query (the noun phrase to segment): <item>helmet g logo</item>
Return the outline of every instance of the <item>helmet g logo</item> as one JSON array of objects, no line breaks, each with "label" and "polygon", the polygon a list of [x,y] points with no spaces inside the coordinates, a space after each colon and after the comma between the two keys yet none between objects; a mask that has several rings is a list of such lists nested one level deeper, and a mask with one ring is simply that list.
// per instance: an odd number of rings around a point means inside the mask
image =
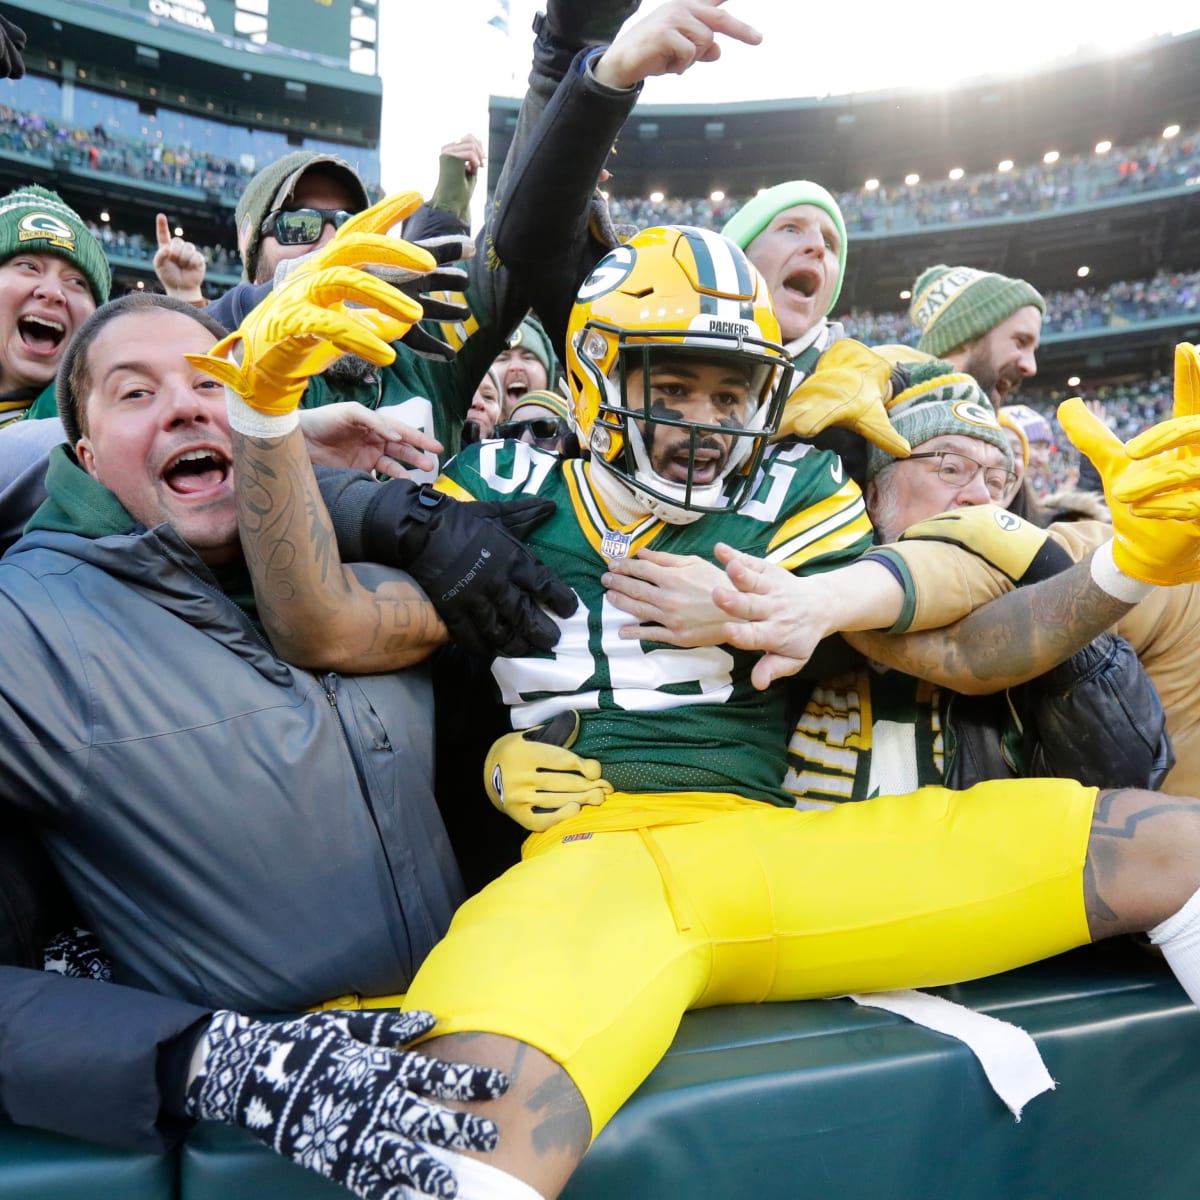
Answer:
[{"label": "helmet g logo", "polygon": [[603,258],[584,281],[577,294],[577,302],[588,302],[617,288],[632,272],[636,259],[636,253],[626,244],[617,247]]},{"label": "helmet g logo", "polygon": [[35,211],[26,214],[20,221],[18,227],[18,240],[22,242],[37,240],[47,241],[50,245],[74,253],[76,249],[75,233],[69,225],[60,218],[48,212],[42,211]]}]

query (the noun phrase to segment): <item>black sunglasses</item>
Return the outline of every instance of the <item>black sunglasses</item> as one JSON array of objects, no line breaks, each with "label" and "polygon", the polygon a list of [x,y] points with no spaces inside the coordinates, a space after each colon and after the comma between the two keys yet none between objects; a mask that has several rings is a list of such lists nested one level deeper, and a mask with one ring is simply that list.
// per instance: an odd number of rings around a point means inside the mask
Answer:
[{"label": "black sunglasses", "polygon": [[502,439],[520,439],[527,430],[535,440],[550,440],[558,437],[566,430],[563,422],[554,418],[534,418],[529,420],[500,422],[495,429],[495,436]]},{"label": "black sunglasses", "polygon": [[262,224],[261,231],[264,235],[273,236],[283,245],[308,245],[316,243],[320,239],[324,225],[328,221],[337,230],[355,214],[345,210],[313,208],[306,207],[293,210],[275,210],[269,213]]}]

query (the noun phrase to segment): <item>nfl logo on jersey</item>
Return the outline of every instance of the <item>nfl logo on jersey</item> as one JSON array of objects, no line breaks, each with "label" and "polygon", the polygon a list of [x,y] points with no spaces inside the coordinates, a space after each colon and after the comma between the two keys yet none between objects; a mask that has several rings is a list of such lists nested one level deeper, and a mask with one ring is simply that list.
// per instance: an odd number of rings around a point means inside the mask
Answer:
[{"label": "nfl logo on jersey", "polygon": [[619,559],[627,556],[631,542],[631,536],[619,531],[608,530],[602,539],[600,548],[601,554],[610,559]]}]

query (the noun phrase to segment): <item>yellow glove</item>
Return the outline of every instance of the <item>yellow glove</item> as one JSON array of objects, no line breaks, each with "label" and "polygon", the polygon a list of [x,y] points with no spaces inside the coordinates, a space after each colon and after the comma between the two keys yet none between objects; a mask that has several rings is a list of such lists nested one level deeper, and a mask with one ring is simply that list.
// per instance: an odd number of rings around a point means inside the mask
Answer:
[{"label": "yellow glove", "polygon": [[1174,415],[1124,444],[1077,397],[1064,402],[1058,409],[1059,420],[1074,445],[1091,459],[1101,477],[1114,526],[1113,560],[1123,574],[1146,583],[1166,585],[1200,581],[1200,441],[1200,363],[1195,346],[1181,342],[1175,349]]},{"label": "yellow glove", "polygon": [[989,504],[968,506],[952,510],[916,523],[900,535],[899,541],[940,541],[957,545],[973,553],[1000,571],[1015,583],[1033,582],[1054,570],[1071,564],[1065,552],[1053,542],[1047,551],[1048,535],[1045,530],[998,506]]},{"label": "yellow glove", "polygon": [[390,227],[412,208],[413,192],[379,203],[348,221],[328,244],[313,254],[245,318],[238,330],[224,338],[206,355],[186,355],[189,362],[223,383],[259,412],[278,417],[297,409],[310,377],[321,372],[344,353],[355,354],[379,366],[393,362],[396,353],[388,343],[398,339],[423,317],[420,303],[352,265],[366,262],[428,271],[436,265],[432,255],[403,241],[371,232]]},{"label": "yellow glove", "polygon": [[387,236],[387,231],[397,225],[419,208],[423,200],[418,192],[408,191],[384,199],[348,219],[324,246],[299,258],[285,261],[294,264],[281,282],[288,287],[304,274],[312,274],[331,266],[370,267],[385,267],[424,273],[437,265],[429,252],[400,238]]},{"label": "yellow glove", "polygon": [[809,439],[833,424],[852,429],[894,457],[905,458],[911,451],[910,445],[892,426],[887,414],[886,402],[891,396],[892,363],[853,339],[844,338],[836,341],[821,355],[812,374],[789,395],[780,423],[779,436],[793,436]]},{"label": "yellow glove", "polygon": [[613,788],[602,776],[598,760],[581,758],[570,750],[579,733],[579,713],[569,711],[557,715],[549,723],[503,736],[491,747],[484,768],[485,789],[493,804],[527,830],[541,832],[578,813],[584,805],[600,805]]}]

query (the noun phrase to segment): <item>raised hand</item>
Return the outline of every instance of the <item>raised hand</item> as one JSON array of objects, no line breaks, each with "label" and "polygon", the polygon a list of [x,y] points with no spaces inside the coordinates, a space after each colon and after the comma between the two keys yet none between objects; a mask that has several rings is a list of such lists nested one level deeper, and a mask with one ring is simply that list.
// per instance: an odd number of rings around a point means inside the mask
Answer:
[{"label": "raised hand", "polygon": [[1113,560],[1122,573],[1144,583],[1166,585],[1200,581],[1200,433],[1200,357],[1194,344],[1182,343],[1176,347],[1173,416],[1123,444],[1078,397],[1064,402],[1058,409],[1059,420],[1074,445],[1094,463],[1101,477],[1114,525]]},{"label": "raised hand", "polygon": [[167,216],[158,212],[155,221],[157,248],[153,261],[155,273],[168,296],[191,303],[203,302],[202,285],[206,276],[207,260],[194,244],[172,235]]},{"label": "raised hand", "polygon": [[651,76],[685,73],[695,62],[715,62],[721,55],[718,34],[755,46],[762,41],[761,34],[750,25],[732,16],[722,8],[723,0],[674,0],[656,9],[620,34],[593,68],[597,79],[608,86],[619,88],[633,87]]}]

